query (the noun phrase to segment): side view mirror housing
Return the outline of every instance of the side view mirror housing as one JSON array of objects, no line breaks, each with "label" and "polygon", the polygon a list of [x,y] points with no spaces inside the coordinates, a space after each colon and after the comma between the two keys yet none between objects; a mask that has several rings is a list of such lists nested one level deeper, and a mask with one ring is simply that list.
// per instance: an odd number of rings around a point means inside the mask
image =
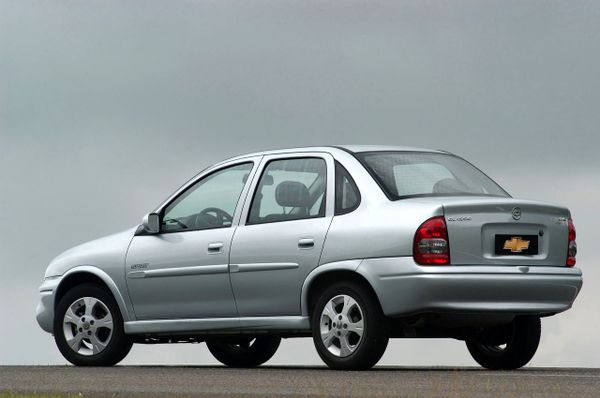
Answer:
[{"label": "side view mirror housing", "polygon": [[142,224],[141,224],[144,230],[145,231],[149,234],[156,234],[160,232],[160,224],[159,215],[155,213],[150,213],[143,217]]}]

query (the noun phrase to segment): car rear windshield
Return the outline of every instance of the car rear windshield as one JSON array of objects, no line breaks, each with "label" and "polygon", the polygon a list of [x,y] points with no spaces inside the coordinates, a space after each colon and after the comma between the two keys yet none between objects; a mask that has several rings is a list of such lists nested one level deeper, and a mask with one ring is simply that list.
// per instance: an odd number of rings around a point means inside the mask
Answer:
[{"label": "car rear windshield", "polygon": [[478,169],[463,159],[450,154],[417,152],[367,152],[356,154],[359,159],[377,181],[390,199],[394,200],[411,197],[426,196],[459,196],[468,195],[509,197],[508,193]]}]

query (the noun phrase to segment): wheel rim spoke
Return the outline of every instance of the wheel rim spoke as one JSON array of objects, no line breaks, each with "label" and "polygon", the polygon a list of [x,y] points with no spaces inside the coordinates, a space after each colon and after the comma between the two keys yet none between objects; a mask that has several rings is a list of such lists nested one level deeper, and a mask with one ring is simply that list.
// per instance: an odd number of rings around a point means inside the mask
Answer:
[{"label": "wheel rim spoke", "polygon": [[324,344],[327,348],[331,346],[336,335],[334,330],[332,329],[324,333],[322,331],[321,336],[322,340]]},{"label": "wheel rim spoke", "polygon": [[82,339],[82,335],[80,334],[78,334],[69,339],[67,339],[67,343],[71,349],[77,352],[80,350]]},{"label": "wheel rim spoke", "polygon": [[78,317],[73,310],[73,306],[70,306],[67,310],[64,317],[64,323],[68,323],[75,324],[75,326],[78,322]]},{"label": "wheel rim spoke", "polygon": [[323,314],[327,316],[332,320],[334,320],[337,314],[333,306],[333,301],[329,301],[325,307],[323,311]]},{"label": "wheel rim spoke", "polygon": [[364,331],[364,327],[363,320],[361,319],[356,322],[350,322],[349,321],[347,330],[350,332],[353,332],[362,337]]},{"label": "wheel rim spoke", "polygon": [[351,309],[356,303],[354,299],[353,299],[349,296],[344,296],[344,304],[343,308],[341,312],[343,315],[348,316],[349,313]]},{"label": "wheel rim spoke", "polygon": [[113,328],[113,322],[112,318],[110,314],[107,314],[104,318],[98,319],[95,321],[95,325],[96,329],[102,328],[106,328],[112,330]]},{"label": "wheel rim spoke", "polygon": [[340,356],[344,357],[349,355],[353,352],[356,347],[351,347],[350,343],[349,343],[347,335],[342,335],[344,336],[340,336],[339,340],[340,344]]},{"label": "wheel rim spoke", "polygon": [[96,334],[93,334],[88,337],[92,346],[92,350],[93,354],[97,354],[99,353],[105,349],[107,344],[103,342],[98,338]]},{"label": "wheel rim spoke", "polygon": [[87,316],[91,316],[94,307],[98,301],[98,300],[92,297],[86,297],[84,298],[85,308],[85,315]]}]

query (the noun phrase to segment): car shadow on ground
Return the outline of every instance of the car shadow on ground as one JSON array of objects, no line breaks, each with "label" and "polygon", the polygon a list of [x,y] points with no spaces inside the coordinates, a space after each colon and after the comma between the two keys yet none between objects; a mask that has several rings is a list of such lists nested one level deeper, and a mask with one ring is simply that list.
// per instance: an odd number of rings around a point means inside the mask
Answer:
[{"label": "car shadow on ground", "polygon": [[[418,367],[396,366],[377,366],[371,369],[360,371],[359,372],[455,372],[489,372],[490,370],[476,366],[468,367]],[[240,369],[219,365],[187,365],[121,365],[122,367],[135,368],[149,368],[172,369],[201,369],[208,370],[239,371]],[[324,365],[321,366],[317,365],[312,366],[298,365],[267,365],[254,368],[245,368],[246,371],[267,371],[279,370],[283,371],[294,370],[303,371],[301,370],[314,371],[332,371],[336,372],[339,370],[333,370]],[[504,372],[542,372],[557,368],[524,368],[524,369],[501,371]]]}]

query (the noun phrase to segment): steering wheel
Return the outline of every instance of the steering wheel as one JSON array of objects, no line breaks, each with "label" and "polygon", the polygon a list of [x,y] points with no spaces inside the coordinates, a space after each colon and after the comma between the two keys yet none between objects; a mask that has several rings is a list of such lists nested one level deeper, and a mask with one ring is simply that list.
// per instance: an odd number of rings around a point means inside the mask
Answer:
[{"label": "steering wheel", "polygon": [[201,223],[207,223],[213,226],[224,226],[228,222],[230,226],[234,218],[230,214],[223,210],[219,208],[214,207],[210,207],[203,210],[197,215],[196,220],[196,224]]},{"label": "steering wheel", "polygon": [[163,220],[163,223],[174,223],[178,225],[179,227],[183,229],[187,229],[188,227],[187,225],[179,220],[178,219],[165,217]]}]

